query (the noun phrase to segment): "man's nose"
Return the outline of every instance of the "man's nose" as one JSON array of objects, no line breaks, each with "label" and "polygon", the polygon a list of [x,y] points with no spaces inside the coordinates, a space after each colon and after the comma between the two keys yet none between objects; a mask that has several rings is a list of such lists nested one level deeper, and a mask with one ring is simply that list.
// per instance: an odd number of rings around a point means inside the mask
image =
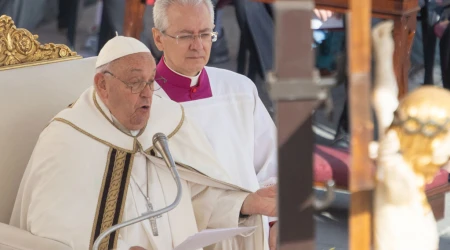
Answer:
[{"label": "man's nose", "polygon": [[194,36],[194,38],[191,44],[191,49],[194,50],[198,50],[203,49],[203,44],[202,39],[198,36]]},{"label": "man's nose", "polygon": [[142,91],[141,90],[140,96],[143,97],[147,98],[151,96],[153,93],[153,91],[149,84],[146,84],[146,85]]}]

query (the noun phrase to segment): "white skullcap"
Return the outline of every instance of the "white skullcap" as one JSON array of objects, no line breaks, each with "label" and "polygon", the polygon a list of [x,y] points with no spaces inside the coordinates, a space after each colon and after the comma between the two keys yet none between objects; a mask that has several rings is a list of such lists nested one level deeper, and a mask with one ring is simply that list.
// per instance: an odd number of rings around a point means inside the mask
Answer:
[{"label": "white skullcap", "polygon": [[131,37],[119,36],[118,35],[108,41],[100,51],[96,63],[96,68],[97,68],[117,59],[125,56],[137,53],[143,52],[147,52],[151,53],[147,46],[140,41],[136,39]]}]

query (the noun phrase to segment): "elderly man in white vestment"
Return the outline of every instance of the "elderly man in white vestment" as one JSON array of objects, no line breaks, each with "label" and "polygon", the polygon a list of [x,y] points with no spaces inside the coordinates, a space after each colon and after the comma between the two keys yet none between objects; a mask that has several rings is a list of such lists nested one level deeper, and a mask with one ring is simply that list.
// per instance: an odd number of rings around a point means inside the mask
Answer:
[{"label": "elderly man in white vestment", "polygon": [[91,249],[94,241],[106,229],[123,221],[133,219],[150,210],[156,210],[166,207],[174,201],[177,188],[170,171],[152,147],[152,136],[160,131],[169,137],[169,145],[182,179],[183,196],[179,205],[173,210],[159,217],[137,223],[113,233],[102,241],[100,249],[128,249],[137,247],[152,250],[171,250],[196,232],[209,228],[225,228],[243,226],[258,226],[253,234],[233,237],[233,244],[223,249],[267,249],[263,235],[261,215],[272,216],[276,214],[275,198],[276,188],[261,189],[253,193],[230,184],[230,178],[214,156],[214,152],[204,134],[184,116],[183,108],[178,104],[169,100],[153,96],[155,71],[155,61],[146,46],[134,38],[118,36],[108,42],[101,51],[96,63],[97,71],[94,79],[94,86],[86,90],[77,101],[58,114],[41,133],[22,180],[11,220],[11,225],[24,229],[38,236],[61,242],[77,250]]},{"label": "elderly man in white vestment", "polygon": [[[155,27],[152,31],[156,46],[163,52],[163,57],[157,66],[156,80],[159,86],[155,90],[156,95],[173,100],[183,105],[187,114],[202,128],[216,153],[219,160],[226,170],[234,184],[252,191],[256,191],[262,186],[276,182],[277,166],[276,127],[267,110],[259,97],[254,83],[245,76],[227,70],[211,67],[205,67],[209,59],[212,43],[217,39],[217,35],[214,31],[214,12],[211,0],[156,0],[153,12]],[[270,230],[271,243],[275,244],[276,226]],[[266,230],[269,222],[265,222]]]}]

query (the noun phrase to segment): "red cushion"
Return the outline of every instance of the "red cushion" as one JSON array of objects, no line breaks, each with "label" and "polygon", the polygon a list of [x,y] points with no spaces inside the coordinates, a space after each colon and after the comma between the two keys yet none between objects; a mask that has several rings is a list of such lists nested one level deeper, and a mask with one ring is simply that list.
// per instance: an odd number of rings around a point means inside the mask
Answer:
[{"label": "red cushion", "polygon": [[431,184],[426,185],[426,190],[428,190],[444,185],[448,183],[448,178],[449,174],[446,170],[442,169],[441,169],[439,173],[438,173]]},{"label": "red cushion", "polygon": [[[349,169],[349,165],[350,155],[348,151],[329,147],[321,145],[316,145],[315,148],[314,159],[320,158],[326,161],[330,169],[325,169],[322,167],[314,166],[314,170],[319,172],[314,173],[316,183],[317,182],[323,182],[327,180],[333,179],[338,187],[342,187],[347,188],[348,186]],[[325,165],[322,163],[323,167]],[[330,173],[331,171],[331,177]]]},{"label": "red cushion", "polygon": [[[328,180],[333,179],[338,187],[343,188],[348,188],[349,174],[349,168],[350,154],[348,150],[343,150],[321,145],[316,145],[314,155],[314,182],[324,183]],[[448,183],[448,179],[449,173],[445,170],[442,169],[436,176],[432,183],[431,183],[426,186],[426,190],[432,189]]]},{"label": "red cushion", "polygon": [[314,180],[315,182],[324,183],[329,180],[333,179],[332,168],[326,160],[318,154],[314,153],[313,157],[314,163]]}]

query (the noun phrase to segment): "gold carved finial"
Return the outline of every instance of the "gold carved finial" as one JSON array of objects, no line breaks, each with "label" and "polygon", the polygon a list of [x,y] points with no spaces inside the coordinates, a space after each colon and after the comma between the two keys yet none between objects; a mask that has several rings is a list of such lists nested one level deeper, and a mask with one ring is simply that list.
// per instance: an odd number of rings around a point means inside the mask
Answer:
[{"label": "gold carved finial", "polygon": [[11,17],[4,15],[0,16],[0,69],[5,68],[10,68],[14,66],[18,66],[24,64],[37,64],[70,59],[81,58],[76,52],[73,52],[67,45],[49,43],[47,44],[42,44],[37,40],[39,35],[34,35],[26,29],[18,28],[14,25],[14,22]]}]

